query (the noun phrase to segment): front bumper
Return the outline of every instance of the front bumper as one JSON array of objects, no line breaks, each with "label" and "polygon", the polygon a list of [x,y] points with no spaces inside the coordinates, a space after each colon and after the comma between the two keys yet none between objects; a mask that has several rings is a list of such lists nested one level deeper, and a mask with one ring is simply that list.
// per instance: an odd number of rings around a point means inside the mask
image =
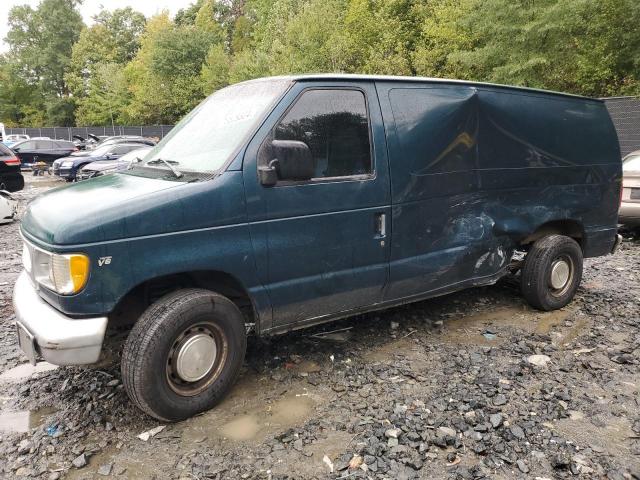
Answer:
[{"label": "front bumper", "polygon": [[98,171],[88,170],[89,171],[80,170],[76,175],[76,180],[80,181],[85,180],[96,177],[102,175],[102,172]]},{"label": "front bumper", "polygon": [[101,317],[74,319],[63,314],[41,299],[24,270],[18,278],[14,288],[13,299],[14,310],[18,324],[28,331],[34,338],[36,352],[40,354],[47,362],[58,365],[72,365],[89,364],[98,362],[107,325],[107,317]]},{"label": "front bumper", "polygon": [[75,177],[75,174],[72,168],[68,167],[70,168],[58,168],[56,171],[54,168],[53,174],[66,179]]}]

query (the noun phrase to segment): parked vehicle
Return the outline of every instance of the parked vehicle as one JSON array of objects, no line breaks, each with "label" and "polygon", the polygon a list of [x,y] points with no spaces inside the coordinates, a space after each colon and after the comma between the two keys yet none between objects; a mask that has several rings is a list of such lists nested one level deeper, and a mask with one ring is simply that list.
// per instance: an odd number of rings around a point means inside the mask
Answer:
[{"label": "parked vehicle", "polygon": [[511,271],[520,270],[522,293],[531,305],[544,311],[560,308],[570,303],[582,278],[583,258],[611,254],[620,242],[616,227],[622,176],[620,150],[614,128],[603,101],[551,92],[468,82],[394,77],[319,75],[260,79],[220,89],[184,118],[140,163],[126,171],[50,191],[32,201],[20,225],[24,239],[24,267],[13,292],[20,346],[32,363],[39,356],[54,364],[88,364],[98,361],[108,323],[129,320],[134,323],[122,353],[122,380],[133,403],[162,422],[183,419],[214,406],[232,386],[243,362],[248,331],[265,336],[360,313],[412,302],[473,286],[493,284]]},{"label": "parked vehicle", "polygon": [[627,155],[623,160],[623,186],[622,199],[619,214],[619,219],[620,223],[633,228],[640,227],[640,149]]},{"label": "parked vehicle", "polygon": [[121,171],[126,170],[131,167],[132,163],[136,163],[140,161],[152,147],[146,147],[136,149],[122,156],[115,160],[96,161],[88,164],[81,168],[76,175],[76,180],[83,180]]},{"label": "parked vehicle", "polygon": [[14,220],[17,214],[17,202],[11,195],[8,191],[4,190],[0,190],[0,224],[10,223]]},{"label": "parked vehicle", "polygon": [[77,148],[81,151],[87,149],[88,140],[85,138],[79,135],[72,135],[72,141]]},{"label": "parked vehicle", "polygon": [[31,138],[31,139],[15,143],[11,148],[16,154],[22,163],[23,168],[30,168],[33,163],[40,161],[50,164],[59,158],[69,156],[72,152],[77,151],[77,147],[71,142],[64,140],[38,139]]},{"label": "parked vehicle", "polygon": [[114,136],[112,137],[108,137],[102,140],[97,146],[102,146],[110,144],[125,143],[138,143],[149,146],[155,146],[156,142],[151,139],[139,136]]},{"label": "parked vehicle", "polygon": [[20,170],[21,162],[14,153],[7,147],[0,143],[0,190],[5,191],[13,192],[21,190],[24,188],[24,179]]},{"label": "parked vehicle", "polygon": [[74,181],[79,170],[90,163],[98,161],[111,161],[116,160],[123,155],[127,153],[140,148],[141,143],[114,143],[100,146],[95,149],[67,157],[61,158],[55,161],[52,168],[53,174],[70,181]]},{"label": "parked vehicle", "polygon": [[16,143],[21,141],[30,139],[29,135],[23,134],[11,134],[6,136],[6,137],[2,142],[5,146],[10,147]]}]

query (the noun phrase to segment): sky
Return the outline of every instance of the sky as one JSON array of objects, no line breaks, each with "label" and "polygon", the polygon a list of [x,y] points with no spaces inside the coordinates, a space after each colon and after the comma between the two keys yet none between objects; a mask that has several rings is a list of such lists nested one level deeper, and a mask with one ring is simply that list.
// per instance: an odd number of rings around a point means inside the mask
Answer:
[{"label": "sky", "polygon": [[[103,8],[110,10],[130,6],[148,17],[165,9],[169,10],[170,14],[174,15],[178,10],[187,6],[195,0],[88,0],[84,0],[80,7],[80,11],[86,24],[92,24],[91,17],[100,12]],[[4,41],[8,31],[8,13],[12,6],[28,4],[34,8],[40,3],[40,0],[0,0],[0,52],[5,52],[8,48]]]}]

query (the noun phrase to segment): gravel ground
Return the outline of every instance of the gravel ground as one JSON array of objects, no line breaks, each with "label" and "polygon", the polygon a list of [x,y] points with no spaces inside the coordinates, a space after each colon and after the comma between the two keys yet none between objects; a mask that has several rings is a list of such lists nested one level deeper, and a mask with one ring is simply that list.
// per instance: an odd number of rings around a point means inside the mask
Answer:
[{"label": "gravel ground", "polygon": [[[92,368],[31,368],[17,350],[12,324],[11,289],[20,268],[19,222],[0,228],[0,478],[46,478],[217,479],[353,478],[422,479],[603,478],[614,480],[640,478],[640,308],[640,241],[628,237],[616,255],[586,261],[584,280],[574,303],[557,312],[543,313],[530,309],[519,296],[517,279],[509,278],[492,287],[480,288],[269,339],[251,339],[243,374],[228,398],[214,410],[181,423],[164,425],[142,414],[130,404],[120,382],[119,347],[127,332],[111,331],[106,359]],[[28,179],[27,189],[17,195],[23,203],[52,186],[51,179]],[[154,429],[146,439],[137,436]]]}]

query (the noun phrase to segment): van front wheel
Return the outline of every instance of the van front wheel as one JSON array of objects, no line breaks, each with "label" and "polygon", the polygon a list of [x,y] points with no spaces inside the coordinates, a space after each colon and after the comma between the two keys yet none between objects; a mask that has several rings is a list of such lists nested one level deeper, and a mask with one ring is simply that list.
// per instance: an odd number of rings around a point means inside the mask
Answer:
[{"label": "van front wheel", "polygon": [[571,238],[561,235],[548,235],[536,241],[530,249],[525,259],[521,274],[521,288],[523,295],[529,304],[538,309],[548,311],[561,308],[568,304],[573,298],[581,281],[583,266],[582,250],[577,242]]},{"label": "van front wheel", "polygon": [[148,308],[134,326],[125,344],[121,364],[123,384],[132,402],[146,413],[162,421],[176,421],[185,419],[215,406],[231,388],[241,368],[246,350],[246,335],[242,313],[234,303],[224,296],[206,290],[186,289],[166,295]]}]

